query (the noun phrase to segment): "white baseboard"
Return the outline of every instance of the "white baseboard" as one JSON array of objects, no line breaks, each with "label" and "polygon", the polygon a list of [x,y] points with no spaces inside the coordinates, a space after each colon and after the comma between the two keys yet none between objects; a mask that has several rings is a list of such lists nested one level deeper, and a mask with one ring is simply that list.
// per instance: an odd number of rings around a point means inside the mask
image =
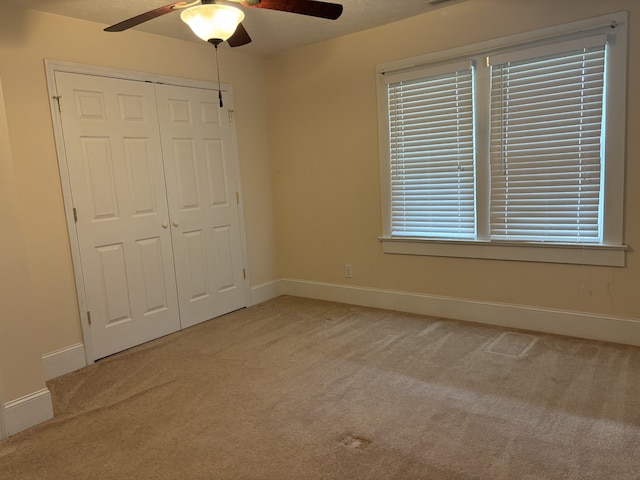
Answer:
[{"label": "white baseboard", "polygon": [[279,280],[261,284],[251,288],[251,298],[250,305],[252,306],[270,300],[279,296],[283,294],[282,289],[283,282]]},{"label": "white baseboard", "polygon": [[84,346],[83,344],[76,344],[44,355],[43,354],[42,359],[46,381],[57,377],[84,367],[87,365]]},{"label": "white baseboard", "polygon": [[437,317],[508,327],[590,339],[640,346],[640,319],[543,308],[468,300],[463,299],[359,287],[288,279],[277,282],[272,288],[281,294],[326,300],[357,305],[414,313]]},{"label": "white baseboard", "polygon": [[7,434],[11,436],[53,418],[53,409],[50,391],[46,388],[41,390],[9,402],[5,404],[5,413],[4,420]]}]

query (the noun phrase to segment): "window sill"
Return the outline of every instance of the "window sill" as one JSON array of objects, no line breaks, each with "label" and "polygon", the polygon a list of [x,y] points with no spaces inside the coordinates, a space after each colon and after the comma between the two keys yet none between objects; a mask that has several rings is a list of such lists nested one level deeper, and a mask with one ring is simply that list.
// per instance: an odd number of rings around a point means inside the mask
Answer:
[{"label": "window sill", "polygon": [[624,267],[626,254],[628,247],[624,245],[609,246],[605,245],[549,244],[502,242],[491,242],[443,240],[437,240],[408,237],[381,237],[384,253],[395,254],[487,259],[551,263],[590,265]]}]

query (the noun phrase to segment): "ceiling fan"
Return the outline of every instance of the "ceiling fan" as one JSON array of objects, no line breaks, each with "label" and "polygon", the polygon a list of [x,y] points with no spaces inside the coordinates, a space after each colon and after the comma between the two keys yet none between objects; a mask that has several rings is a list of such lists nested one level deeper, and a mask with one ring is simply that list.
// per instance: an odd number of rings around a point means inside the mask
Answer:
[{"label": "ceiling fan", "polygon": [[105,28],[106,32],[120,32],[174,11],[181,10],[181,19],[190,26],[196,35],[216,46],[225,41],[232,47],[246,45],[252,41],[248,33],[241,23],[244,18],[244,13],[238,8],[225,4],[230,2],[237,3],[244,7],[269,9],[335,20],[342,14],[343,5],[313,0],[228,0],[224,2],[216,0],[197,0],[193,2],[180,1],[146,12]]}]

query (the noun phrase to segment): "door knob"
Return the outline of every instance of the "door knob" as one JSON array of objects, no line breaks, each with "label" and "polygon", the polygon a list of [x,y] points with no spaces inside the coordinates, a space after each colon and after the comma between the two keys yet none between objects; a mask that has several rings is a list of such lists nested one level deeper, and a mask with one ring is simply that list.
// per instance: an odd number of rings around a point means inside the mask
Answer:
[{"label": "door knob", "polygon": [[179,226],[179,222],[177,221],[173,221],[173,225],[174,227],[178,227]]},{"label": "door knob", "polygon": [[163,229],[167,229],[168,228],[168,224],[166,223],[162,223],[161,225]]}]

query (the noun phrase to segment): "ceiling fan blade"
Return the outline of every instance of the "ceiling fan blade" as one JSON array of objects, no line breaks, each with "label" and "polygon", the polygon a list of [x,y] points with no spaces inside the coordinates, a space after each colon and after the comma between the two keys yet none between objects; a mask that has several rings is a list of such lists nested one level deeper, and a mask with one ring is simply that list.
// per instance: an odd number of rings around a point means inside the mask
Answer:
[{"label": "ceiling fan blade", "polygon": [[251,42],[252,40],[241,22],[236,29],[235,33],[226,41],[231,47],[235,47],[245,45]]},{"label": "ceiling fan blade", "polygon": [[270,9],[317,17],[334,20],[341,16],[343,9],[343,5],[313,0],[261,0],[261,2],[255,5],[248,2],[240,2],[246,7]]},{"label": "ceiling fan blade", "polygon": [[104,31],[109,32],[120,32],[128,29],[150,20],[171,12],[177,7],[186,6],[188,2],[182,1],[168,5],[146,12],[105,28]]}]

